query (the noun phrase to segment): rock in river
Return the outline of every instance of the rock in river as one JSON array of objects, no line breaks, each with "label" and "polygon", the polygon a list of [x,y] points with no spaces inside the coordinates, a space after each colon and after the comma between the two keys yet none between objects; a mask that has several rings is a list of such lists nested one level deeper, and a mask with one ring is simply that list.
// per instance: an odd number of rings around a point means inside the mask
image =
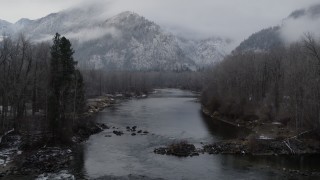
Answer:
[{"label": "rock in river", "polygon": [[118,136],[120,136],[124,134],[122,131],[113,131],[114,134]]},{"label": "rock in river", "polygon": [[158,148],[154,150],[154,153],[164,155],[171,155],[181,157],[194,156],[199,155],[194,145],[186,142],[181,142],[179,143],[175,143],[170,145],[166,147],[164,147]]}]

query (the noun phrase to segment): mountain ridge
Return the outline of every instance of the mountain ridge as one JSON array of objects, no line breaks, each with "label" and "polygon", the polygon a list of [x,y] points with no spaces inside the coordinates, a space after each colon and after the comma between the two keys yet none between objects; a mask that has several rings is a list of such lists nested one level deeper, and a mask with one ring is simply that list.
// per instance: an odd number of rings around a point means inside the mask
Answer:
[{"label": "mountain ridge", "polygon": [[[240,52],[253,51],[268,51],[275,48],[298,41],[302,38],[304,33],[315,31],[320,28],[320,4],[316,4],[312,6],[307,8],[301,9],[296,10],[291,13],[283,20],[281,25],[277,25],[273,27],[266,28],[252,34],[246,39],[240,43],[238,47],[235,48],[234,53]],[[319,24],[317,28],[313,29],[315,24]],[[304,23],[307,18],[309,24]],[[316,34],[320,36],[320,33]]]},{"label": "mountain ridge", "polygon": [[[57,32],[71,39],[73,43],[75,51],[75,57],[79,60],[79,64],[95,68],[102,68],[120,70],[172,70],[183,69],[194,70],[200,67],[205,67],[213,64],[218,61],[222,60],[225,53],[222,49],[229,43],[225,40],[216,38],[211,38],[200,40],[187,40],[188,46],[194,46],[195,53],[190,53],[188,48],[184,49],[178,37],[166,31],[159,25],[134,12],[129,11],[125,11],[109,18],[95,18],[95,9],[88,9],[73,9],[50,14],[44,17],[34,20],[23,18],[13,24],[8,25],[9,28],[1,30],[2,32],[7,31],[11,34],[24,33],[36,42],[49,41],[53,36]],[[215,51],[207,51],[211,49]]]}]

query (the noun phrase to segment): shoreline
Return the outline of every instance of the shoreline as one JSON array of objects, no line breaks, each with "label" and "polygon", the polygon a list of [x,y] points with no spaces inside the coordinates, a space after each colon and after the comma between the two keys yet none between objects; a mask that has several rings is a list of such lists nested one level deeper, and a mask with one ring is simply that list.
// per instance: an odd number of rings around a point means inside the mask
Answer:
[{"label": "shoreline", "polygon": [[214,120],[218,120],[225,123],[236,127],[240,127],[240,124],[237,124],[230,121],[225,120],[216,116],[215,115],[210,113],[209,110],[205,109],[207,108],[202,107],[201,110],[203,114],[209,117]]},{"label": "shoreline", "polygon": [[[301,138],[301,136],[307,133],[312,133],[312,130],[301,133],[296,132],[292,133],[289,128],[281,126],[281,124],[274,123],[268,124],[264,123],[253,125],[252,126],[253,122],[249,122],[235,123],[219,117],[218,113],[212,113],[204,107],[201,108],[203,114],[208,117],[209,117],[214,121],[220,121],[228,124],[233,126],[237,128],[245,128],[251,130],[251,131],[246,138],[225,140],[204,146],[204,148],[208,153],[217,154],[248,154],[256,156],[263,155],[308,155],[312,154],[316,155],[320,154],[320,143],[318,139],[312,137],[308,138],[308,137]],[[289,136],[283,136],[284,132],[291,132]]]},{"label": "shoreline", "polygon": [[[269,124],[256,122],[255,126],[251,121],[245,122],[240,122],[236,123],[225,119],[217,113],[212,113],[204,107],[202,106],[201,110],[204,115],[208,117],[213,121],[219,121],[237,128],[244,128],[251,131],[244,137],[240,137],[232,139],[228,139],[202,145],[202,148],[195,148],[193,144],[183,141],[171,144],[165,147],[161,147],[154,149],[154,154],[171,155],[180,157],[197,156],[204,153],[211,154],[241,155],[246,156],[246,155],[255,156],[272,156],[289,155],[293,156],[314,155],[320,155],[320,140],[311,136],[313,135],[305,135],[312,131],[306,131],[302,133],[293,133],[286,127],[281,126],[280,124],[274,123]],[[283,136],[288,132],[290,132],[288,136]]]},{"label": "shoreline", "polygon": [[[8,178],[23,176],[36,178],[41,176],[45,176],[49,177],[50,174],[61,174],[61,176],[67,176],[72,179],[74,176],[68,172],[74,155],[73,149],[90,138],[90,136],[101,132],[106,129],[110,129],[106,124],[102,124],[95,121],[95,116],[100,112],[106,108],[111,107],[119,103],[118,101],[120,101],[132,98],[144,98],[148,96],[144,94],[139,96],[132,93],[130,94],[105,95],[87,99],[87,110],[76,119],[84,122],[81,127],[78,127],[72,138],[72,144],[66,145],[62,145],[48,146],[42,143],[41,147],[36,146],[29,149],[23,149],[23,145],[28,143],[24,135],[18,134],[14,131],[13,131],[2,137],[6,139],[6,143],[0,143],[0,161],[1,159],[1,152],[14,149],[11,154],[5,154],[7,159],[3,163],[0,163],[0,177],[10,177]],[[15,139],[20,138],[18,144]],[[36,141],[31,143],[37,144],[39,142]]]}]

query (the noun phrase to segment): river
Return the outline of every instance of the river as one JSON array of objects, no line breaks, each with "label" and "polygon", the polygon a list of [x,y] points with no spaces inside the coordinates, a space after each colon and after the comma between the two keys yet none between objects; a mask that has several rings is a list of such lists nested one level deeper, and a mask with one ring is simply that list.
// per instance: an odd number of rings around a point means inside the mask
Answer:
[{"label": "river", "polygon": [[[200,180],[212,179],[283,179],[282,172],[283,168],[289,169],[310,170],[320,170],[319,159],[305,156],[301,157],[276,156],[264,157],[225,155],[217,155],[201,154],[198,156],[183,158],[178,157],[154,154],[153,152],[154,148],[161,147],[180,140],[184,140],[194,144],[199,148],[203,144],[246,135],[246,130],[237,128],[221,122],[217,122],[204,116],[201,112],[201,105],[197,100],[198,96],[190,91],[186,91],[174,89],[159,89],[147,98],[139,99],[126,100],[111,108],[107,108],[98,114],[96,118],[98,122],[107,124],[107,125],[125,133],[121,136],[117,136],[112,133],[113,129],[108,129],[98,134],[91,136],[89,140],[79,146],[74,162],[75,173],[78,177],[106,179],[155,179],[159,178],[168,179],[202,179]],[[137,130],[148,131],[148,135],[140,135],[132,136],[131,133],[126,131],[127,126],[137,126]]]}]

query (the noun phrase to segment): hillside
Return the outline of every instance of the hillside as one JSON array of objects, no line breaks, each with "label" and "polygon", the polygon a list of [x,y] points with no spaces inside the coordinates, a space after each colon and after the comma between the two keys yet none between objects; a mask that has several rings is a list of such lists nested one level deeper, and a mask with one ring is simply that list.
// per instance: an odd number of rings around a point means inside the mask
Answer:
[{"label": "hillside", "polygon": [[267,28],[253,34],[241,43],[233,52],[257,51],[267,51],[271,49],[271,48],[275,48],[301,40],[305,33],[311,33],[315,35],[320,35],[318,30],[320,27],[320,4],[318,4],[310,7],[293,11],[289,16],[282,21],[281,25],[276,26]]},{"label": "hillside", "polygon": [[96,16],[96,9],[89,8],[87,9],[73,9],[51,14],[45,17],[36,20],[22,19],[13,24],[0,21],[0,32],[14,35],[22,32],[35,42],[50,41],[56,31],[72,40],[75,51],[75,56],[81,66],[88,68],[100,68],[116,70],[141,70],[145,71],[154,70],[180,70],[195,70],[199,67],[205,67],[223,59],[226,53],[224,48],[229,42],[220,38],[211,38],[199,40],[182,39],[166,31],[155,23],[135,13],[127,11],[109,18],[103,18]]}]

